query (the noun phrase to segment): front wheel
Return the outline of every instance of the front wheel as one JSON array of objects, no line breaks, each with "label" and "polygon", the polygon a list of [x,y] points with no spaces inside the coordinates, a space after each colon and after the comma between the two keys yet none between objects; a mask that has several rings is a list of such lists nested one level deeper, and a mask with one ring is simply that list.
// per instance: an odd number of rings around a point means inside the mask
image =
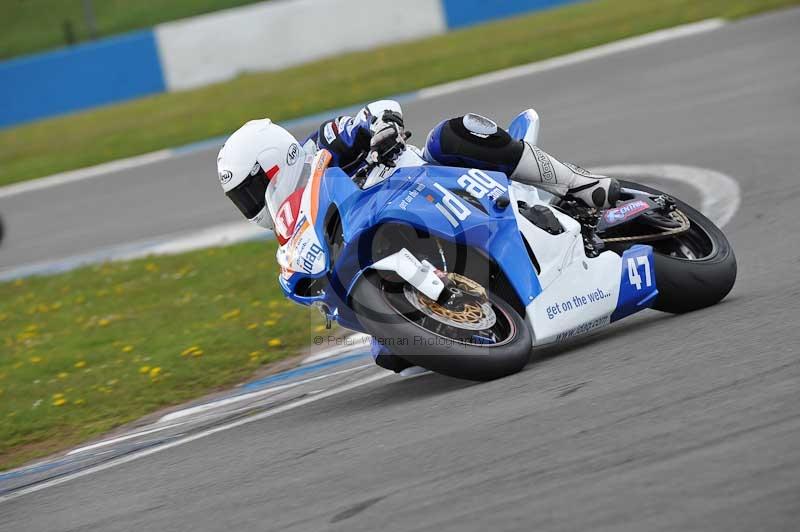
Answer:
[{"label": "front wheel", "polygon": [[520,371],[528,362],[532,345],[531,334],[523,318],[507,303],[465,277],[451,274],[455,289],[463,291],[467,299],[456,308],[445,308],[426,298],[406,283],[391,282],[384,279],[376,272],[368,272],[357,284],[352,294],[352,305],[363,327],[382,345],[398,356],[412,364],[449,376],[468,380],[485,381],[500,378]]},{"label": "front wheel", "polygon": [[[722,231],[711,221],[701,213],[684,202],[671,196],[679,210],[689,218],[690,226],[688,231],[669,238],[653,242],[656,283],[659,294],[652,308],[671,313],[684,313],[714,305],[723,299],[731,290],[736,280],[737,264],[732,248]],[[641,184],[620,180],[623,192],[632,193],[640,192],[652,195],[662,195],[661,191]]]}]

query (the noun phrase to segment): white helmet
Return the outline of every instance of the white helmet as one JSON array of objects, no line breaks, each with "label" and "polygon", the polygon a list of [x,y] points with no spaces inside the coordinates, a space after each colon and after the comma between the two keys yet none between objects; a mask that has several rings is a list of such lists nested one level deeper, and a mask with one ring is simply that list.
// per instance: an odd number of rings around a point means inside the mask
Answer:
[{"label": "white helmet", "polygon": [[305,154],[303,149],[298,142],[288,131],[265,118],[248,122],[231,135],[220,150],[217,160],[218,176],[225,194],[250,221],[267,229],[272,229],[274,225],[265,197],[270,180],[279,179],[294,182],[302,171]]}]

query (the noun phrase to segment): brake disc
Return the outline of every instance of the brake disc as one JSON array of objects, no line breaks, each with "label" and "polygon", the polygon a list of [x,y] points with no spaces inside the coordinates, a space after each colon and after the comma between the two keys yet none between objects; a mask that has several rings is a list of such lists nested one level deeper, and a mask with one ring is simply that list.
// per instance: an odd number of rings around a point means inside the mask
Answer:
[{"label": "brake disc", "polygon": [[408,284],[404,285],[404,294],[409,303],[424,314],[440,323],[460,329],[476,331],[488,330],[495,325],[497,318],[491,304],[486,298],[486,292],[481,286],[466,277],[453,273],[448,273],[448,277],[459,289],[473,297],[473,301],[467,302],[458,310],[448,309],[423,294],[419,293],[415,288]]}]

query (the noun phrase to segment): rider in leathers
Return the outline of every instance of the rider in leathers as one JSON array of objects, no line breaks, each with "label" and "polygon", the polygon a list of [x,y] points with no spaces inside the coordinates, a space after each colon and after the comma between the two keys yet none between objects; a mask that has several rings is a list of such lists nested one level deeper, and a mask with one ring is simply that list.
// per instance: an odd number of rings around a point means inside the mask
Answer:
[{"label": "rider in leathers", "polygon": [[[580,167],[559,161],[539,148],[524,141],[514,139],[504,130],[486,118],[471,114],[440,122],[428,135],[423,155],[427,162],[440,165],[474,168],[505,173],[510,179],[539,187],[560,197],[571,195],[590,206],[607,207],[618,199],[619,184],[613,179],[592,174]],[[341,116],[325,122],[309,138],[315,141],[317,148],[324,148],[332,153],[334,164],[352,176],[369,161],[391,164],[406,148],[403,119],[400,105],[391,99],[370,103],[353,117]]]}]

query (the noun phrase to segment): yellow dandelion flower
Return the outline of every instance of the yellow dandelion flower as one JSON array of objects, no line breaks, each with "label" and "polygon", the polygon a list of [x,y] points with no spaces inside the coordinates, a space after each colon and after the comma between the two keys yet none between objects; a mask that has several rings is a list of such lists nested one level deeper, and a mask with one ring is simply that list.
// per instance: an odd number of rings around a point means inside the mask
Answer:
[{"label": "yellow dandelion flower", "polygon": [[195,357],[199,357],[203,355],[203,351],[198,349],[198,350],[193,351],[191,354],[191,356]]},{"label": "yellow dandelion flower", "polygon": [[248,330],[253,330],[259,327],[257,323],[250,323],[252,324],[248,324],[247,327]]},{"label": "yellow dandelion flower", "polygon": [[256,307],[260,306],[261,305],[261,301],[256,300],[251,302],[251,306]]},{"label": "yellow dandelion flower", "polygon": [[159,367],[154,367],[150,369],[149,374],[150,378],[155,379],[161,372],[161,368]]},{"label": "yellow dandelion flower", "polygon": [[145,266],[146,271],[151,272],[157,272],[159,269],[157,264],[150,262],[152,263],[147,263]]},{"label": "yellow dandelion flower", "polygon": [[0,322],[5,321],[8,319],[8,315],[4,313],[0,313]]},{"label": "yellow dandelion flower", "polygon": [[110,320],[106,318],[102,318],[97,322],[100,327],[106,327],[110,324]]},{"label": "yellow dandelion flower", "polygon": [[275,300],[273,300],[269,302],[268,305],[270,308],[274,308],[278,306],[279,302]]},{"label": "yellow dandelion flower", "polygon": [[144,365],[146,366],[141,366],[139,369],[139,373],[142,374],[147,374],[150,370],[150,366]]},{"label": "yellow dandelion flower", "polygon": [[239,309],[238,308],[227,312],[223,314],[222,318],[225,320],[233,319],[238,317],[241,313]]},{"label": "yellow dandelion flower", "polygon": [[268,327],[276,325],[277,321],[271,319],[269,320],[264,321],[264,326],[268,326]]},{"label": "yellow dandelion flower", "polygon": [[192,352],[199,350],[199,346],[191,346],[181,352],[181,356],[188,356],[192,354]]},{"label": "yellow dandelion flower", "polygon": [[268,341],[268,346],[273,347],[277,347],[282,345],[282,341],[278,338],[273,338]]},{"label": "yellow dandelion flower", "polygon": [[15,287],[18,287],[23,286],[24,282],[22,279],[18,279],[13,283]]},{"label": "yellow dandelion flower", "polygon": [[323,325],[319,325],[314,328],[314,332],[322,332],[326,330],[326,327]]},{"label": "yellow dandelion flower", "polygon": [[81,398],[74,400],[73,403],[75,405],[81,405],[85,404],[85,400]]},{"label": "yellow dandelion flower", "polygon": [[272,319],[276,320],[281,318],[284,316],[280,313],[271,313],[269,317]]},{"label": "yellow dandelion flower", "polygon": [[65,398],[61,397],[60,398],[54,399],[52,402],[53,406],[63,406],[67,401]]},{"label": "yellow dandelion flower", "polygon": [[38,356],[33,356],[29,358],[29,361],[33,364],[38,364],[42,362],[42,358]]},{"label": "yellow dandelion flower", "polygon": [[64,396],[64,394],[62,393],[54,393],[52,397],[54,400],[59,398],[63,398]]},{"label": "yellow dandelion flower", "polygon": [[74,365],[75,368],[80,369],[86,367],[87,363],[83,360],[77,361]]},{"label": "yellow dandelion flower", "polygon": [[57,374],[57,378],[62,380],[67,378],[70,375],[66,372],[60,372]]},{"label": "yellow dandelion flower", "polygon": [[52,310],[57,310],[61,308],[62,307],[62,303],[60,301],[56,301],[58,302],[53,303],[50,308]]},{"label": "yellow dandelion flower", "polygon": [[135,348],[131,345],[127,345],[122,348],[122,350],[123,352],[128,353],[132,352],[134,349]]}]

